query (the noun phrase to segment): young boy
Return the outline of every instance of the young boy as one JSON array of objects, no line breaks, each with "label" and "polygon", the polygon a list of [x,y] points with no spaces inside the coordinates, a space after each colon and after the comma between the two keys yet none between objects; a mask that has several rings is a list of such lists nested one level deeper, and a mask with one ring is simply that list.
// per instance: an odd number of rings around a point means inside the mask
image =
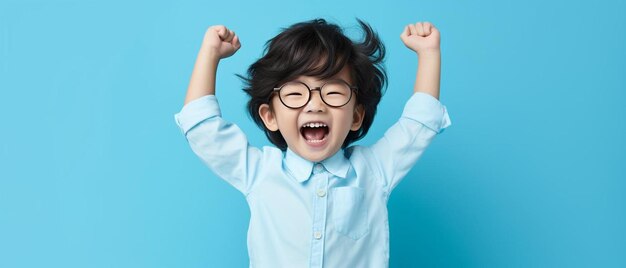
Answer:
[{"label": "young boy", "polygon": [[407,24],[400,36],[405,45],[419,56],[418,70],[413,95],[408,101],[398,122],[391,127],[380,140],[370,146],[347,146],[365,135],[371,125],[387,77],[382,65],[384,46],[369,25],[358,20],[366,35],[362,43],[356,43],[347,38],[338,26],[321,19],[293,24],[268,42],[266,54],[249,68],[246,91],[250,96],[247,110],[277,148],[268,146],[261,149],[250,146],[245,135],[237,126],[222,119],[215,94],[215,76],[219,60],[231,56],[241,47],[238,36],[224,26],[212,26],[206,32],[193,72],[183,108],[174,118],[195,153],[219,176],[245,195],[251,212],[248,234],[248,248],[251,267],[388,267],[389,253],[389,233],[387,203],[390,193],[419,158],[435,136],[451,124],[446,108],[439,101],[440,57],[439,32],[430,22]]}]

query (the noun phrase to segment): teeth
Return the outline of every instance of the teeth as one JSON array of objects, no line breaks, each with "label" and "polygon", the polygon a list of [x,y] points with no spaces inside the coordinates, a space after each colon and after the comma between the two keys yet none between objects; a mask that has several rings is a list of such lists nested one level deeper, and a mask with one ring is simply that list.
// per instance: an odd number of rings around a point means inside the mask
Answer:
[{"label": "teeth", "polygon": [[323,123],[307,123],[302,126],[304,127],[316,128],[319,127],[327,127],[327,125]]}]

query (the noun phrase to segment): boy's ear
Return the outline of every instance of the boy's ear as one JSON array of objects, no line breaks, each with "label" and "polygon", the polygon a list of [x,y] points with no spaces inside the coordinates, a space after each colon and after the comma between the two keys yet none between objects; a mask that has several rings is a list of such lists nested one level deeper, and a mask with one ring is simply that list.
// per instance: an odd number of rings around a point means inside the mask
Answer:
[{"label": "boy's ear", "polygon": [[268,104],[262,104],[259,108],[259,115],[262,120],[263,120],[265,127],[271,131],[276,131],[278,130],[278,126],[273,112],[271,108]]},{"label": "boy's ear", "polygon": [[364,117],[365,113],[364,108],[362,105],[357,105],[354,110],[353,121],[351,128],[352,131],[356,131],[360,129],[363,122]]}]

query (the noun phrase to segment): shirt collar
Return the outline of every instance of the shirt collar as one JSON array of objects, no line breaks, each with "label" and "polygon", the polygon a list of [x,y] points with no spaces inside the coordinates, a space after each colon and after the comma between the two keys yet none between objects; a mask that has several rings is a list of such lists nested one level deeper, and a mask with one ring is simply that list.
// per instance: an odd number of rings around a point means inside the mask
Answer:
[{"label": "shirt collar", "polygon": [[[288,148],[287,148],[283,162],[286,167],[296,180],[301,183],[309,179],[313,167],[315,163],[303,158]],[[340,149],[337,153],[321,162],[326,170],[327,170],[332,174],[340,178],[346,178],[350,167],[350,163],[345,157],[343,149]]]}]

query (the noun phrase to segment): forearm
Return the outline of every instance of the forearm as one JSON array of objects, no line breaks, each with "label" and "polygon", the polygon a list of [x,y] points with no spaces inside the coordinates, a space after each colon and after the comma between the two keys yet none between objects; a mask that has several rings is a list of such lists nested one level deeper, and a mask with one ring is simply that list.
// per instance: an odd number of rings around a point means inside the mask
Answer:
[{"label": "forearm", "polygon": [[421,52],[418,56],[418,68],[414,88],[414,92],[421,92],[429,94],[439,100],[440,86],[441,54],[439,50],[434,50],[430,51]]},{"label": "forearm", "polygon": [[215,95],[215,85],[217,68],[220,58],[216,53],[204,46],[202,46],[198,54],[191,77],[186,96],[184,104],[206,95]]}]

